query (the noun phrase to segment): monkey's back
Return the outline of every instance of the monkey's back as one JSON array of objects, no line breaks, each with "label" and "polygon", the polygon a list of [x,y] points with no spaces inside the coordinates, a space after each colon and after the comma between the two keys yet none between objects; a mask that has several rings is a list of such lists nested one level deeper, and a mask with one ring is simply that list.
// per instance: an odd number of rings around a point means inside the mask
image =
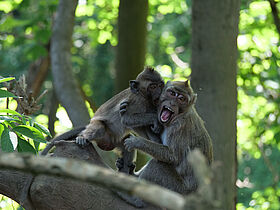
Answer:
[{"label": "monkey's back", "polygon": [[119,111],[120,106],[119,106],[121,101],[125,99],[129,94],[131,94],[129,89],[125,89],[119,93],[114,96],[99,107],[91,120],[91,122],[97,120],[102,121],[111,132],[115,135],[117,139],[119,139],[129,131],[120,123],[121,121]]}]

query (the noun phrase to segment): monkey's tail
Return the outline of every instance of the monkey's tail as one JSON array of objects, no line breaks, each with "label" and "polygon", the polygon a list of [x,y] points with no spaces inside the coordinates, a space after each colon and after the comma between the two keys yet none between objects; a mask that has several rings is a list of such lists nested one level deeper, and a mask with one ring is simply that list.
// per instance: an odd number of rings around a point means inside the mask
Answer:
[{"label": "monkey's tail", "polygon": [[52,148],[55,144],[55,143],[60,141],[63,140],[69,140],[74,138],[77,137],[78,134],[85,129],[85,126],[81,126],[83,127],[78,127],[62,134],[56,137],[50,141],[45,148],[40,154],[41,155],[45,156]]}]

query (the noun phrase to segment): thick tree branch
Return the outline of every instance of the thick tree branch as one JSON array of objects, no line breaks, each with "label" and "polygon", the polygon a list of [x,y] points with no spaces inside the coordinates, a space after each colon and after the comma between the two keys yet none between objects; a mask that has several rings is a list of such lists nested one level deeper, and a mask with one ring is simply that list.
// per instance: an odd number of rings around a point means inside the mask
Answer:
[{"label": "thick tree branch", "polygon": [[196,152],[191,153],[189,158],[191,163],[194,166],[195,172],[199,178],[199,182],[204,190],[199,190],[197,194],[193,194],[185,198],[181,195],[156,185],[151,184],[141,180],[141,181],[134,177],[112,171],[96,165],[90,164],[76,160],[63,158],[53,158],[14,153],[7,154],[1,153],[0,156],[0,164],[1,168],[20,171],[27,172],[37,175],[43,174],[48,175],[64,177],[93,184],[96,184],[111,189],[119,190],[139,197],[153,204],[170,209],[213,209],[214,207],[212,200],[213,196],[213,191],[211,183],[211,173],[207,170],[211,170],[206,165],[205,159],[200,152],[194,151]]},{"label": "thick tree branch", "polygon": [[0,156],[0,164],[1,168],[24,171],[25,172],[29,172],[35,175],[43,174],[47,175],[60,176],[99,185],[111,189],[120,190],[140,197],[145,200],[160,206],[172,209],[181,209],[184,204],[184,199],[182,195],[176,193],[155,185],[150,184],[144,181],[140,181],[136,178],[131,176],[127,176],[124,174],[111,171],[102,167],[80,161],[63,158],[52,158],[39,156],[35,156],[27,154],[21,155],[23,154],[14,153],[6,154],[2,153]]},{"label": "thick tree branch", "polygon": [[280,20],[278,15],[279,13],[278,14],[278,9],[275,1],[273,0],[268,0],[270,4],[271,8],[274,21],[275,25],[279,35],[280,37]]}]

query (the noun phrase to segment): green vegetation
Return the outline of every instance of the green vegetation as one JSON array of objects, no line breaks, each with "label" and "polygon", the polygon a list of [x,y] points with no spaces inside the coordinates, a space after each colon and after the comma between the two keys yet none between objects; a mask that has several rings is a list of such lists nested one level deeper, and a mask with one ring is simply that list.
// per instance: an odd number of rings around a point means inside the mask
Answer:
[{"label": "green vegetation", "polygon": [[[44,134],[50,136],[51,136],[47,128],[40,124],[36,122],[30,117],[19,113],[11,109],[0,109],[0,125],[1,147],[2,151],[7,152],[12,152],[16,150],[19,152],[29,152],[37,154],[39,150],[40,143],[46,143]],[[4,98],[8,108],[9,98],[16,98],[18,97],[8,91],[0,89],[0,98]],[[12,77],[0,79],[0,83],[6,82],[15,79]]]},{"label": "green vegetation", "polygon": [[[280,209],[280,93],[280,53],[279,36],[274,23],[269,1],[259,0],[243,1],[241,6],[238,42],[239,55],[237,80],[238,90],[238,114],[237,129],[238,178],[237,182],[238,190],[237,210],[250,209],[268,209],[275,210]],[[73,69],[83,91],[91,104],[97,107],[112,96],[113,91],[115,47],[117,43],[117,30],[118,0],[80,0],[76,13],[76,20],[73,37],[72,57]],[[1,77],[14,76],[18,78],[21,74],[26,74],[31,64],[39,58],[48,54],[52,21],[58,0],[5,0],[0,2],[0,61]],[[148,33],[146,64],[155,66],[166,79],[178,79],[190,75],[191,39],[191,1],[175,0],[149,0]],[[48,99],[43,98],[43,108],[36,113],[36,121],[31,117],[22,115],[15,111],[13,95],[0,88],[0,97],[10,97],[10,109],[5,109],[6,99],[0,99],[0,122],[1,145],[3,150],[12,151],[17,148],[18,151],[38,152],[39,144],[43,142],[43,134],[50,135],[39,123],[46,125],[47,120],[46,109]],[[52,89],[51,77],[50,72],[41,89]],[[12,141],[15,137],[18,141],[17,147],[13,146]],[[280,1],[276,0],[278,8],[280,10]],[[55,129],[62,131],[61,127]]]}]

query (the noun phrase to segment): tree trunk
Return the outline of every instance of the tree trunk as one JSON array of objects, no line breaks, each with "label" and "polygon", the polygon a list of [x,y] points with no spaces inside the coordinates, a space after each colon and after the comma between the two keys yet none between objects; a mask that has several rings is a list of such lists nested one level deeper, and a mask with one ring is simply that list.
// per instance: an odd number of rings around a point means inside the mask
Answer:
[{"label": "tree trunk", "polygon": [[56,16],[54,21],[52,38],[51,41],[51,64],[53,77],[53,81],[56,93],[57,96],[60,102],[66,110],[68,114],[70,119],[75,127],[85,125],[89,122],[90,117],[88,112],[84,101],[82,97],[72,71],[71,56],[70,50],[72,43],[72,35],[74,23],[75,11],[78,1],[79,0],[60,0],[58,7]]},{"label": "tree trunk", "polygon": [[118,42],[116,60],[116,79],[115,86],[117,93],[124,89],[128,87],[128,80],[135,79],[138,73],[143,70],[144,65],[145,61],[146,45],[146,38],[147,28],[146,30],[148,7],[148,0],[120,0],[119,12],[118,21]]},{"label": "tree trunk", "polygon": [[235,200],[236,192],[235,188],[236,174],[236,119],[237,101],[236,78],[237,45],[236,41],[238,32],[239,8],[239,0],[226,0],[222,1],[218,0],[213,1],[206,0],[192,1],[192,58],[191,62],[192,68],[192,77],[191,81],[195,91],[198,93],[197,108],[202,117],[206,121],[206,126],[213,140],[214,152],[214,159],[222,162],[223,183],[223,196],[222,201],[223,209],[235,209]]}]

